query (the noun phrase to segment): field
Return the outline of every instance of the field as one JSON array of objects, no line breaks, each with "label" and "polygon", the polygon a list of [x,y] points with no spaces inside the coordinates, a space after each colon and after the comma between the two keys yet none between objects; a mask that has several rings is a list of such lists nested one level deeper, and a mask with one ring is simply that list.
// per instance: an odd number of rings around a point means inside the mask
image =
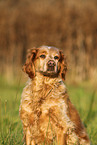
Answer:
[{"label": "field", "polygon": [[[21,82],[17,82],[16,84],[10,85],[5,81],[1,79],[0,80],[0,145],[23,145],[23,140],[22,125],[19,116],[19,107],[22,90],[24,86],[25,85],[21,85]],[[97,145],[97,91],[96,93],[94,89],[93,91],[93,86],[88,83],[82,83],[79,85],[75,84],[69,85],[67,84],[68,91],[71,99],[73,103],[76,107],[85,125],[91,141],[92,143],[92,145]]]},{"label": "field", "polygon": [[70,83],[67,78],[66,82],[69,95],[72,102],[76,107],[85,126],[90,138],[92,145],[97,145],[97,88],[96,90],[97,84],[97,0],[35,0],[0,0],[0,145],[23,145],[23,134],[22,125],[21,121],[19,117],[19,108],[21,97],[22,90],[26,82],[25,78],[21,79],[21,75],[20,75],[22,67],[25,62],[26,58],[27,50],[34,47],[36,48],[42,45],[54,46],[62,50],[67,60],[68,76]]}]

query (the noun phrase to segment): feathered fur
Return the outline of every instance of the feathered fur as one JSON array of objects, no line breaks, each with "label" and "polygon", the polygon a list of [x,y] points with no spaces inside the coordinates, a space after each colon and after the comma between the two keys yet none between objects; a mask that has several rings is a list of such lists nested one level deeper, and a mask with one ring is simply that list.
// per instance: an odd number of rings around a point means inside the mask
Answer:
[{"label": "feathered fur", "polygon": [[[67,69],[67,65],[66,60],[62,52],[57,49],[57,48],[45,46],[36,49],[35,48],[30,50],[30,54],[27,57],[26,63],[25,64],[23,68],[24,72],[26,72],[30,78],[26,86],[23,91],[22,96],[20,108],[20,117],[22,121],[24,133],[25,140],[27,145],[43,144],[51,144],[54,142],[56,142],[61,145],[80,145],[90,145],[90,142],[87,134],[83,125],[81,121],[78,113],[75,108],[72,104],[67,93],[66,87],[63,81],[64,78],[65,80],[65,76]],[[53,71],[49,71],[48,61],[50,61],[54,62]],[[54,58],[58,58],[55,61]],[[51,55],[52,53],[52,57],[51,59]],[[45,55],[45,59],[44,57],[43,55]],[[41,64],[44,63],[43,65]]]}]

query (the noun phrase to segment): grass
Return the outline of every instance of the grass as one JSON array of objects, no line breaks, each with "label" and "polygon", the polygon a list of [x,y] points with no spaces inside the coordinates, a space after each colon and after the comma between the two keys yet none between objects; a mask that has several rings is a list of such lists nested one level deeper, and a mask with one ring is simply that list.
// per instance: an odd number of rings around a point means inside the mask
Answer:
[{"label": "grass", "polygon": [[[19,110],[20,98],[22,90],[23,87],[15,85],[9,85],[5,83],[7,82],[2,82],[2,85],[0,82],[0,145],[23,145],[22,138],[23,137],[22,130],[22,126],[21,122],[19,118]],[[18,89],[18,93],[17,91]]]},{"label": "grass", "polygon": [[[23,140],[22,125],[19,116],[19,108],[22,90],[23,88],[24,87],[19,84],[10,85],[5,82],[7,81],[1,80],[0,83],[0,145],[23,145]],[[97,145],[97,92],[94,91],[92,87],[89,86],[91,85],[86,85],[80,84],[82,85],[70,85],[68,86],[68,90],[71,100],[76,107],[79,112],[80,116],[83,121],[89,135],[92,145]]]}]

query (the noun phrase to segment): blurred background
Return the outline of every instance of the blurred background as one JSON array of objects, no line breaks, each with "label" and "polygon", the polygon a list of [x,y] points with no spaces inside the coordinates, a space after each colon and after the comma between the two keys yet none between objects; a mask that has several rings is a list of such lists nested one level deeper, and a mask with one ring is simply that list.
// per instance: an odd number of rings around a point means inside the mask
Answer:
[{"label": "blurred background", "polygon": [[93,145],[97,145],[97,87],[96,89],[97,83],[97,0],[0,0],[0,145],[23,145],[23,135],[22,126],[21,122],[19,118],[19,107],[23,88],[27,79],[26,75],[22,71],[22,67],[25,62],[27,49],[34,47],[38,47],[42,45],[48,45],[57,47],[62,49],[67,58],[68,67],[68,71],[66,79],[66,84],[69,96],[72,102],[76,107],[85,126],[87,130],[90,139]]},{"label": "blurred background", "polygon": [[27,49],[34,47],[38,47],[42,45],[48,45],[55,46],[63,50],[67,58],[68,66],[68,72],[71,80],[83,81],[84,80],[95,80],[97,77],[97,0],[39,0],[0,0],[0,75],[5,77],[9,82],[14,79],[14,77],[20,74],[22,66],[24,63]]}]

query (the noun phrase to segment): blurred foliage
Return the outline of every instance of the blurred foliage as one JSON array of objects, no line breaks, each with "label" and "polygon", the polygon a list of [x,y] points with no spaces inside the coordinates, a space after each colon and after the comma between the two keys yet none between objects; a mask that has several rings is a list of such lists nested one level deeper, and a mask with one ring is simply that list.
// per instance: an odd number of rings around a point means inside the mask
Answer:
[{"label": "blurred foliage", "polygon": [[79,80],[85,80],[90,79],[94,80],[97,76],[97,0],[67,0],[69,1],[63,0],[7,0],[0,0],[0,73],[5,75],[9,78],[11,78],[18,73],[22,65],[25,61],[26,52],[28,48],[35,47],[42,45],[52,45],[57,47],[63,49],[64,53],[67,57],[68,66],[69,70],[70,77]]}]

